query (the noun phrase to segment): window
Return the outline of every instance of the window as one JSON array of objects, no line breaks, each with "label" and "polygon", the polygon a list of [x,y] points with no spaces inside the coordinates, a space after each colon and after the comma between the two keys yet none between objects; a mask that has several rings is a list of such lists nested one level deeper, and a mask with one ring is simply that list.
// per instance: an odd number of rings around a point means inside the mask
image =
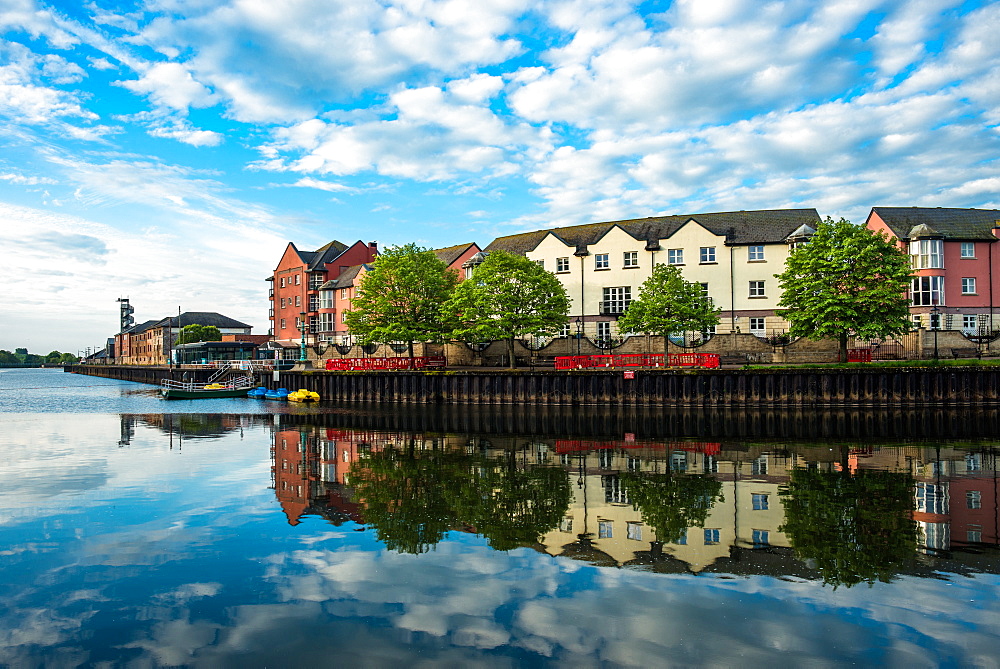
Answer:
[{"label": "window", "polygon": [[573,530],[573,519],[568,517],[562,520],[560,524],[560,531],[566,533],[571,533]]},{"label": "window", "polygon": [[609,269],[610,265],[609,260],[609,254],[595,254],[595,269],[598,270]]},{"label": "window", "polygon": [[623,263],[624,267],[629,268],[638,267],[638,252],[634,251],[629,251],[623,253]]},{"label": "window", "polygon": [[764,510],[768,510],[768,494],[754,493],[752,495],[752,507],[754,511]]},{"label": "window", "polygon": [[920,328],[922,325],[922,318],[920,314],[916,314],[911,317],[912,318],[913,328],[916,329]]},{"label": "window", "polygon": [[540,260],[534,260],[534,263],[538,266],[544,269],[544,259]]},{"label": "window", "polygon": [[334,295],[333,291],[329,290],[324,290],[319,292],[320,303],[319,305],[321,309],[330,309],[334,308]]},{"label": "window", "polygon": [[758,297],[765,297],[765,281],[749,281],[749,297],[753,298]]},{"label": "window", "polygon": [[768,472],[768,461],[766,455],[762,455],[752,461],[751,471],[753,476],[766,476]]},{"label": "window", "polygon": [[932,269],[943,268],[943,240],[922,239],[910,242],[910,248],[911,264],[914,269]]},{"label": "window", "polygon": [[607,287],[603,288],[603,298],[600,311],[601,315],[619,315],[624,313],[631,301],[630,286],[622,287]]},{"label": "window", "polygon": [[340,295],[340,299],[344,300],[348,299],[348,289],[346,288],[341,288]]},{"label": "window", "polygon": [[286,319],[280,319],[280,328],[282,329],[286,329]]},{"label": "window", "polygon": [[960,258],[975,258],[975,242],[961,242]]},{"label": "window", "polygon": [[982,539],[982,534],[981,530],[967,530],[967,542],[972,543],[981,543]]},{"label": "window", "polygon": [[973,471],[982,471],[982,456],[978,453],[967,453],[965,459],[966,471],[972,472]]},{"label": "window", "polygon": [[766,334],[765,325],[765,318],[759,317],[751,317],[749,320],[750,333],[758,336],[763,336]]},{"label": "window", "polygon": [[748,247],[748,262],[759,262],[765,260],[764,251],[764,245],[752,245]]},{"label": "window", "polygon": [[944,277],[938,276],[925,277],[912,278],[910,299],[914,306],[930,306],[943,304],[944,300]]},{"label": "window", "polygon": [[941,314],[930,314],[929,325],[932,330],[941,330]]},{"label": "window", "polygon": [[720,541],[720,529],[709,529],[705,528],[704,531],[704,545],[717,545]]},{"label": "window", "polygon": [[685,472],[687,469],[687,454],[684,452],[675,452],[671,454],[670,461],[670,470],[674,472]]},{"label": "window", "polygon": [[700,263],[716,263],[716,247],[700,247]]},{"label": "window", "polygon": [[341,322],[345,324],[347,323],[347,316],[348,312],[349,311],[345,310],[340,313],[342,313],[342,317]]},{"label": "window", "polygon": [[309,275],[309,290],[318,290],[324,282],[323,280],[324,278],[323,274],[318,273],[314,273]]},{"label": "window", "polygon": [[280,298],[280,308],[285,308],[286,304],[286,299],[284,298]]},{"label": "window", "polygon": [[613,538],[613,522],[605,520],[599,520],[598,526],[599,532],[598,534],[599,538]]},{"label": "window", "polygon": [[556,258],[556,272],[559,273],[569,272],[570,268],[569,257]]},{"label": "window", "polygon": [[309,295],[309,311],[317,311],[319,307],[319,295]]},{"label": "window", "polygon": [[668,264],[673,265],[679,265],[684,264],[683,249],[667,249],[667,260]]},{"label": "window", "polygon": [[597,322],[597,335],[598,339],[609,339],[611,336],[611,323],[606,321],[602,322]]},{"label": "window", "polygon": [[300,275],[296,274],[295,276],[294,274],[294,284],[296,285],[300,285]]},{"label": "window", "polygon": [[680,532],[680,533],[674,542],[677,545],[687,545],[687,530],[685,529]]},{"label": "window", "polygon": [[708,455],[704,455],[703,466],[703,471],[706,473],[718,473],[718,462],[715,456]]},{"label": "window", "polygon": [[948,497],[945,485],[938,485],[931,483],[918,482],[916,485],[916,510],[922,512],[946,515],[949,511]]},{"label": "window", "polygon": [[964,295],[976,295],[976,279],[973,277],[964,277],[961,279],[962,293]]},{"label": "window", "polygon": [[629,540],[642,541],[642,527],[641,523],[635,522],[627,522],[627,537]]},{"label": "window", "polygon": [[968,509],[981,509],[981,491],[974,490],[966,491],[966,501]]},{"label": "window", "polygon": [[560,329],[557,336],[562,337],[570,337],[570,329],[571,325],[568,321],[560,326]]},{"label": "window", "polygon": [[760,530],[754,529],[752,532],[752,542],[754,548],[761,548],[769,546],[769,530]]},{"label": "window", "polygon": [[636,472],[640,471],[641,467],[641,460],[636,457],[627,457],[627,470],[631,472]]},{"label": "window", "polygon": [[968,334],[974,334],[978,328],[978,320],[976,315],[969,315],[967,314],[962,316],[962,330]]},{"label": "window", "polygon": [[600,469],[610,469],[612,465],[612,452],[606,449],[599,451],[598,455],[599,465]]}]

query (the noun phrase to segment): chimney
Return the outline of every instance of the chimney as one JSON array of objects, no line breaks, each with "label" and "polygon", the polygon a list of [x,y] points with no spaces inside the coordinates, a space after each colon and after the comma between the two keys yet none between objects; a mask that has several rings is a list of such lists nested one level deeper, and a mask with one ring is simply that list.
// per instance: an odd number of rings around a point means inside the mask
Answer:
[{"label": "chimney", "polygon": [[378,254],[378,241],[370,241],[368,244],[369,249],[371,258],[374,259]]},{"label": "chimney", "polygon": [[992,232],[995,237],[1000,238],[1000,220],[995,220],[993,225]]}]

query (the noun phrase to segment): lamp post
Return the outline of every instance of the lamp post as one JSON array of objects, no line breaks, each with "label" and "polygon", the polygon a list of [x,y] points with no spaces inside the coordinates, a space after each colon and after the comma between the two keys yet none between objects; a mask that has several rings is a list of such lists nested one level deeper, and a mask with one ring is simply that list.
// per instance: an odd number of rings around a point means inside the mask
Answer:
[{"label": "lamp post", "polygon": [[578,316],[575,321],[576,327],[576,334],[577,356],[581,355],[582,324],[581,317]]},{"label": "lamp post", "polygon": [[308,324],[306,320],[306,312],[300,312],[300,333],[301,337],[300,342],[300,355],[299,362],[303,363],[307,361],[306,352],[306,338],[308,330]]},{"label": "lamp post", "polygon": [[931,311],[931,323],[934,334],[934,353],[933,357],[936,363],[939,359],[938,338],[938,332],[940,328],[940,310],[937,304],[935,303]]}]

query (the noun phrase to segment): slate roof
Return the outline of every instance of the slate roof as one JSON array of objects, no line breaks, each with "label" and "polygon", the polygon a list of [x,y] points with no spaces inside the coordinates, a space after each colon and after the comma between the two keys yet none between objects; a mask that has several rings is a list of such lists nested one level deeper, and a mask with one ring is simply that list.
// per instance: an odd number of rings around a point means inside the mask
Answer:
[{"label": "slate roof", "polygon": [[872,213],[878,215],[899,239],[907,240],[911,230],[918,225],[928,226],[945,239],[974,241],[979,240],[995,241],[992,230],[997,221],[1000,221],[1000,210],[992,210],[948,208],[896,207],[872,207]]},{"label": "slate roof", "polygon": [[434,250],[436,257],[450,267],[455,262],[470,248],[477,245],[474,243],[466,243],[450,247]]},{"label": "slate roof", "polygon": [[[196,324],[206,326],[214,326],[218,328],[249,328],[253,327],[249,325],[215,312],[186,312],[180,315],[180,326]],[[178,323],[178,316],[173,316],[155,322],[164,326],[176,327]]]},{"label": "slate roof", "polygon": [[[307,260],[304,257],[302,261],[307,262],[307,271],[313,271],[322,268],[325,263],[331,262],[347,250],[348,246],[336,240],[334,240],[312,253],[312,257]],[[302,251],[299,256],[303,256]]]},{"label": "slate roof", "polygon": [[362,268],[370,271],[372,267],[370,264],[361,264],[346,268],[336,279],[329,280],[320,286],[318,290],[328,290],[353,286],[354,282]]},{"label": "slate roof", "polygon": [[570,246],[583,247],[597,243],[613,226],[618,226],[638,241],[646,242],[669,238],[692,218],[714,234],[727,236],[727,245],[742,245],[784,242],[789,235],[803,224],[815,228],[821,220],[816,209],[805,209],[764,210],[675,215],[606,222],[540,230],[497,238],[486,247],[485,251],[502,250],[522,255],[534,249],[548,234],[553,233]]},{"label": "slate roof", "polygon": [[161,322],[156,320],[149,320],[142,323],[133,325],[133,326],[125,330],[124,333],[134,334],[138,334],[144,332],[154,326]]}]

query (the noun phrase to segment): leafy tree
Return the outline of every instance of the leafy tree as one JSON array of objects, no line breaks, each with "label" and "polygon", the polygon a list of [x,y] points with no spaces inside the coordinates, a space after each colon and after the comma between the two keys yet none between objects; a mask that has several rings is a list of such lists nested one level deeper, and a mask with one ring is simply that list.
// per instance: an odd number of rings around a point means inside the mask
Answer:
[{"label": "leafy tree", "polygon": [[414,356],[413,341],[431,342],[444,340],[450,330],[442,315],[442,306],[450,296],[458,280],[457,274],[449,269],[432,251],[413,244],[388,248],[376,259],[371,270],[362,277],[350,311],[346,312],[346,322],[352,334],[358,335],[363,343],[398,341],[408,341],[410,358]]},{"label": "leafy tree", "polygon": [[539,336],[555,334],[568,320],[569,300],[564,287],[554,275],[527,258],[498,250],[491,252],[476,270],[473,277],[459,285],[444,308],[447,315],[457,323],[452,336],[467,341],[506,340],[510,366],[515,368],[514,338],[530,335]]},{"label": "leafy tree", "polygon": [[621,473],[620,477],[634,508],[641,511],[643,522],[654,529],[658,542],[663,543],[675,542],[682,537],[688,527],[703,527],[708,514],[717,501],[722,501],[722,482],[709,475],[692,475],[672,473],[661,474],[645,473]]},{"label": "leafy tree", "polygon": [[205,326],[198,324],[191,324],[183,327],[175,343],[176,345],[208,341],[222,341],[221,331],[215,326]]},{"label": "leafy tree", "polygon": [[27,356],[28,352],[27,348],[16,348],[14,352],[16,356]]},{"label": "leafy tree", "polygon": [[75,364],[80,360],[77,356],[71,353],[63,353],[60,358],[59,362],[65,364]]},{"label": "leafy tree", "polygon": [[16,355],[7,350],[0,350],[0,364],[9,364],[20,363],[21,361]]},{"label": "leafy tree", "polygon": [[[850,587],[866,581],[870,586],[876,581],[886,582],[914,559],[917,545],[917,527],[911,516],[914,508],[913,479],[906,473],[862,469],[852,473],[846,465],[840,471],[829,472],[812,469],[793,469],[789,485],[783,490],[785,519],[779,530],[786,533],[797,556],[815,566],[826,584]],[[846,464],[846,453],[841,465]]]},{"label": "leafy tree", "polygon": [[55,364],[61,362],[62,355],[59,351],[53,350],[49,354],[45,356],[45,362],[51,364]]},{"label": "leafy tree", "polygon": [[907,292],[912,274],[909,259],[896,244],[896,239],[853,224],[843,218],[835,222],[828,216],[807,243],[794,249],[787,259],[784,272],[777,275],[782,292],[778,314],[790,321],[790,335],[813,339],[834,338],[840,342],[840,361],[846,361],[848,335],[852,333],[860,337],[878,338],[906,332],[910,327]]},{"label": "leafy tree", "polygon": [[719,311],[705,294],[700,284],[684,280],[679,267],[656,263],[650,276],[640,287],[637,299],[632,301],[618,322],[619,331],[646,332],[664,337],[664,351],[667,351],[667,336],[672,333],[690,330],[703,331],[719,323]]}]

